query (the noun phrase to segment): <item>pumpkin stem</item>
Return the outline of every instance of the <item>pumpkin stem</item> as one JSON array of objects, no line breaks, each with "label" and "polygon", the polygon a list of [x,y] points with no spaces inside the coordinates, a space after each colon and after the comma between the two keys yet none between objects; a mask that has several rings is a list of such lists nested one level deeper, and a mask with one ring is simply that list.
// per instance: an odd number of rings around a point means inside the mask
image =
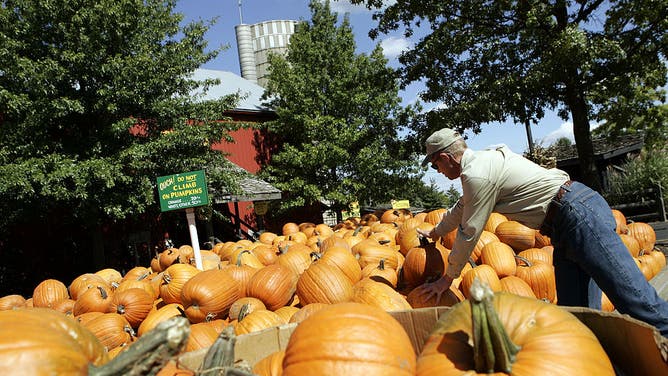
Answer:
[{"label": "pumpkin stem", "polygon": [[106,299],[108,298],[108,294],[106,290],[102,287],[101,286],[97,286],[97,288],[99,291],[102,298],[102,299]]},{"label": "pumpkin stem", "polygon": [[514,255],[514,257],[524,263],[527,267],[531,267],[532,265],[531,261],[524,257],[518,255]]},{"label": "pumpkin stem", "polygon": [[239,311],[238,320],[238,321],[242,321],[250,312],[250,304],[248,303],[244,303],[246,304],[243,304]]},{"label": "pumpkin stem", "polygon": [[236,260],[236,266],[240,267],[243,266],[242,260],[242,256],[245,252],[250,254],[252,252],[248,250],[244,250],[238,254]]},{"label": "pumpkin stem", "polygon": [[152,330],[141,337],[120,354],[102,366],[89,365],[88,374],[92,376],[155,374],[172,358],[178,354],[184,349],[190,334],[190,325],[187,319],[182,317],[174,317],[160,323]]},{"label": "pumpkin stem", "polygon": [[235,367],[234,361],[235,357],[234,347],[236,342],[236,337],[232,326],[227,326],[221,333],[209,349],[195,375],[203,376],[214,375],[243,376],[252,376],[252,373],[240,368]]},{"label": "pumpkin stem", "polygon": [[472,328],[474,347],[474,360],[477,373],[484,373],[504,372],[510,374],[514,362],[521,347],[512,342],[493,306],[494,294],[490,287],[476,278],[471,287],[471,300]]}]

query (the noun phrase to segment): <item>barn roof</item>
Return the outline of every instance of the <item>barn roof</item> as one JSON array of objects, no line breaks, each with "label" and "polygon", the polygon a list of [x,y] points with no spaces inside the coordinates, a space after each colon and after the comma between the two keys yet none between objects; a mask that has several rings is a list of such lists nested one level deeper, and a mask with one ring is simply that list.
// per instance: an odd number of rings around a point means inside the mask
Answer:
[{"label": "barn roof", "polygon": [[[611,138],[605,138],[599,137],[592,140],[594,151],[595,158],[606,160],[630,152],[636,151],[641,149],[644,143],[644,135],[641,133],[637,133]],[[571,145],[553,145],[551,147],[560,165],[575,163],[579,163],[577,150],[575,144]]]},{"label": "barn roof", "polygon": [[206,69],[196,69],[193,74],[193,79],[201,81],[207,79],[219,79],[221,84],[211,86],[202,99],[205,100],[211,100],[218,99],[225,96],[239,93],[241,98],[235,109],[246,111],[270,111],[267,107],[262,104],[261,98],[264,92],[264,88],[231,72],[227,71]]}]

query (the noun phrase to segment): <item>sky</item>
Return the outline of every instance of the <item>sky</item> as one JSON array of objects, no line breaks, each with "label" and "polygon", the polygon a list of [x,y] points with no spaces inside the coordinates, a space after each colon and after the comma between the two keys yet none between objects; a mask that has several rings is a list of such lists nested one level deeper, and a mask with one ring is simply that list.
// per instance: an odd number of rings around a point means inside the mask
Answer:
[{"label": "sky", "polygon": [[[201,67],[203,68],[229,71],[241,76],[236,43],[235,26],[241,23],[252,24],[269,20],[301,20],[310,21],[311,15],[307,0],[178,0],[175,11],[184,15],[184,22],[216,19],[205,36],[211,49],[228,46],[215,58]],[[339,13],[339,22],[347,13],[354,34],[358,53],[369,54],[379,42],[391,66],[398,67],[397,55],[402,51],[418,41],[419,35],[410,40],[403,37],[399,31],[392,34],[381,34],[375,41],[368,38],[368,32],[378,24],[373,20],[371,11],[359,5],[353,5],[344,0],[332,1],[330,3],[331,11]],[[508,122],[483,125],[481,133],[477,134],[470,132],[465,133],[469,149],[482,150],[503,143],[516,153],[522,153],[528,149],[528,140],[525,125]],[[573,141],[572,123],[561,119],[553,113],[548,112],[545,118],[531,128],[533,141],[546,147],[561,137],[566,137]],[[427,169],[424,181],[428,182],[432,180],[446,191],[452,183],[459,190],[458,181],[452,182],[432,169]],[[419,91],[424,90],[423,84],[417,83],[410,86],[400,93],[404,104],[414,103],[418,98]],[[427,110],[439,105],[438,103],[423,103],[423,107]]]}]

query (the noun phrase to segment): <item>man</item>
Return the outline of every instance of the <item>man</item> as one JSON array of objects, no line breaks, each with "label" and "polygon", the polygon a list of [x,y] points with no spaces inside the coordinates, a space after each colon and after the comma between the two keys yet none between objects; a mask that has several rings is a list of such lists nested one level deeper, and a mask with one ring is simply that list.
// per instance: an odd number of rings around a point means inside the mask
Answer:
[{"label": "man", "polygon": [[440,223],[429,231],[418,229],[419,233],[435,240],[456,228],[457,234],[449,258],[445,276],[428,285],[429,296],[440,296],[460,274],[480,236],[491,212],[497,212],[551,237],[557,289],[558,304],[569,306],[584,306],[601,309],[601,288],[620,313],[624,313],[655,326],[664,336],[668,336],[668,302],[660,298],[655,290],[646,280],[615,230],[615,221],[609,205],[599,194],[581,183],[570,181],[567,173],[557,169],[546,169],[511,151],[505,146],[494,150],[476,151],[469,149],[461,136],[453,130],[445,128],[435,132],[426,140],[426,156],[422,163],[423,168],[430,162],[432,167],[452,180],[461,178],[463,194],[457,203],[445,213]]}]

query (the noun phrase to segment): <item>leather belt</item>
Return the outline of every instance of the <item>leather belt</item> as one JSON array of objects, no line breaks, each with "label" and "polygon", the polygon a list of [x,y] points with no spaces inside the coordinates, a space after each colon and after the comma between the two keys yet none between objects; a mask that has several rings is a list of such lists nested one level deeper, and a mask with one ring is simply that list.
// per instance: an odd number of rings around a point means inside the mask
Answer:
[{"label": "leather belt", "polygon": [[548,206],[545,218],[540,228],[540,232],[545,235],[551,236],[552,232],[552,227],[553,221],[557,214],[561,205],[561,201],[563,197],[566,193],[570,191],[569,187],[572,185],[573,181],[569,180],[561,185],[558,191],[555,196],[550,202]]}]

